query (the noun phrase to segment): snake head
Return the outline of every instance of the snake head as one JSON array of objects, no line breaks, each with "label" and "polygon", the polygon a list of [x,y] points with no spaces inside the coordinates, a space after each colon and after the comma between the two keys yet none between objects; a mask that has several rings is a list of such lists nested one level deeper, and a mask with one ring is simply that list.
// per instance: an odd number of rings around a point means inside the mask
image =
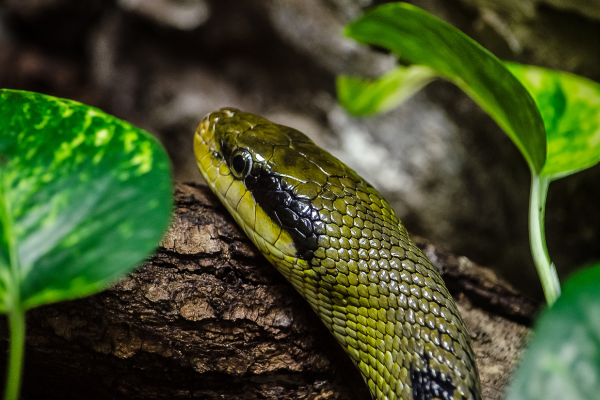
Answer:
[{"label": "snake head", "polygon": [[199,169],[212,189],[246,232],[261,249],[271,247],[270,252],[293,257],[309,257],[312,250],[316,249],[316,228],[313,222],[317,219],[312,202],[323,190],[330,176],[356,176],[354,172],[318,146],[304,134],[292,128],[273,123],[264,118],[232,108],[225,108],[209,114],[200,123],[194,138],[194,148]]},{"label": "snake head", "polygon": [[245,171],[242,167],[252,165],[256,171],[260,169],[279,175],[294,187],[302,183],[314,182],[322,186],[326,184],[328,176],[341,176],[348,174],[357,177],[354,172],[330,154],[317,146],[308,136],[292,128],[273,123],[264,118],[232,108],[225,108],[208,114],[201,122],[196,132],[194,143],[194,147],[198,164],[203,172],[209,169],[208,160],[212,157],[217,161],[210,161],[219,165],[222,174],[231,173],[240,180],[251,170]]},{"label": "snake head", "polygon": [[[288,145],[290,140],[287,136],[278,131],[274,124],[264,118],[232,108],[224,108],[216,112],[209,113],[202,121],[196,133],[194,145],[196,156],[209,153],[223,163],[226,168],[233,172],[230,167],[234,165],[233,160],[239,153],[238,149],[247,151],[252,157],[251,161],[264,165],[264,163],[273,157],[273,147],[277,145]],[[238,156],[235,166],[240,166],[240,160]]]}]

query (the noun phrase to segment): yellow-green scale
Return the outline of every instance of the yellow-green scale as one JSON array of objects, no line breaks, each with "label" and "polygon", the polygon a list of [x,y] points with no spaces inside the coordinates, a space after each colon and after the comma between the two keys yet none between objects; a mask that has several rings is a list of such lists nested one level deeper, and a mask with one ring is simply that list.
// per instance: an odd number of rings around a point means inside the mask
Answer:
[{"label": "yellow-green scale", "polygon": [[[195,138],[195,150],[200,169],[210,185],[259,249],[306,299],[360,370],[375,399],[412,399],[414,394],[432,399],[434,386],[441,390],[439,397],[480,399],[479,382],[473,354],[461,317],[437,270],[408,237],[408,233],[381,194],[344,164],[318,147],[300,132],[234,109],[226,109],[208,116],[201,124]],[[299,255],[305,237],[282,223],[268,196],[261,195],[256,185],[243,178],[253,174],[274,186],[273,193],[310,207],[315,246],[307,245]],[[251,155],[255,172],[230,172],[233,158],[241,149]]]}]

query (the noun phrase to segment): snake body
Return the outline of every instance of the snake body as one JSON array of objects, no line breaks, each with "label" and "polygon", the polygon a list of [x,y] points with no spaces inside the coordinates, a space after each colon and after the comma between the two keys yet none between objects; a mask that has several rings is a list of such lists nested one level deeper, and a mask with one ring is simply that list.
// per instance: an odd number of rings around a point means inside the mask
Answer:
[{"label": "snake body", "polygon": [[308,302],[359,369],[374,399],[404,400],[455,399],[481,399],[479,379],[474,355],[464,323],[437,270],[415,245],[393,210],[379,192],[347,166],[295,129],[272,123],[264,118],[229,107],[208,115],[200,124],[194,138],[194,148],[198,166],[209,185],[265,257],[283,274]]}]

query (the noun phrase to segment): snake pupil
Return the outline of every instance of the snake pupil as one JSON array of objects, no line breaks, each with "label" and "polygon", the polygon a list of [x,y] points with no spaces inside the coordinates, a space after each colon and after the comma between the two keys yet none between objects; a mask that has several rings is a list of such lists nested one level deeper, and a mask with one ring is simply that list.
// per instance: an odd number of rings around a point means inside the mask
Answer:
[{"label": "snake pupil", "polygon": [[234,157],[233,163],[233,167],[235,171],[239,174],[242,174],[243,171],[245,166],[245,160],[243,156],[242,155],[238,155]]}]

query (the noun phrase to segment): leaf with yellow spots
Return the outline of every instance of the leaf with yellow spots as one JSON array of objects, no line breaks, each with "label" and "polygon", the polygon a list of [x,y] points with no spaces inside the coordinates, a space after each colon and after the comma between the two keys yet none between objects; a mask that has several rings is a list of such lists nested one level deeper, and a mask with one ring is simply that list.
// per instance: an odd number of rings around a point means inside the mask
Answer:
[{"label": "leaf with yellow spots", "polygon": [[564,72],[537,67],[513,63],[504,63],[508,68],[521,82],[532,96],[541,113],[545,127],[547,139],[547,159],[541,172],[541,176],[549,176],[552,180],[564,177],[597,164],[600,160],[600,84],[579,76]]},{"label": "leaf with yellow spots", "polygon": [[76,102],[24,91],[0,90],[0,311],[9,313],[15,307],[25,310],[31,307],[90,294],[102,289],[136,266],[155,249],[169,222],[172,208],[172,185],[169,159],[161,145],[148,133],[101,111]]}]

